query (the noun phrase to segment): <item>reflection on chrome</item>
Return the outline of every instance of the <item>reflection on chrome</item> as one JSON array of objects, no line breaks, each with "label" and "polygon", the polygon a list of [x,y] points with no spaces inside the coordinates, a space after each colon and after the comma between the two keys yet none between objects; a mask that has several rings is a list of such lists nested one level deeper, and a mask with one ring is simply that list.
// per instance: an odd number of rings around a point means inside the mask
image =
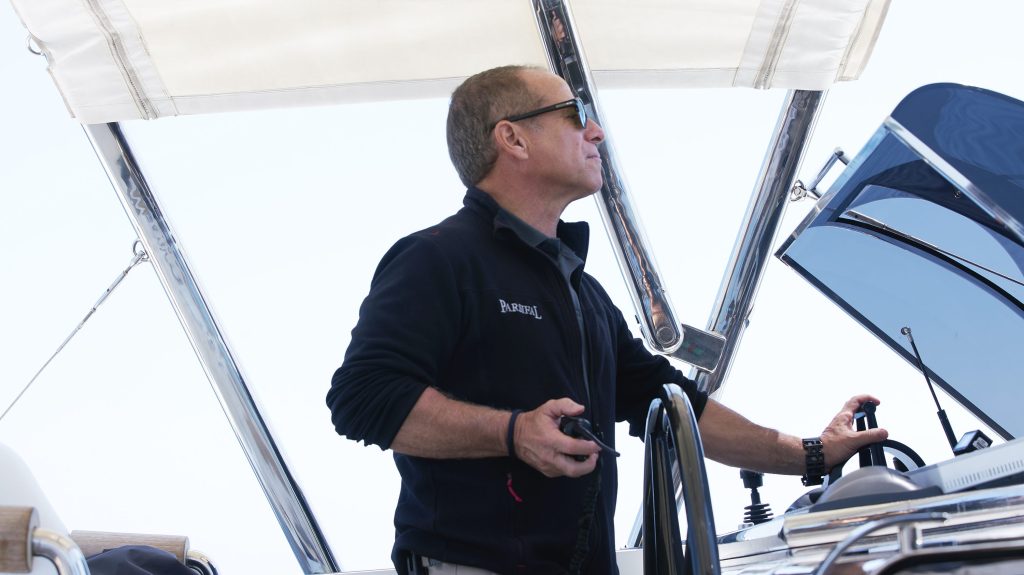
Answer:
[{"label": "reflection on chrome", "polygon": [[[598,198],[598,206],[610,237],[624,277],[632,288],[630,293],[646,339],[655,350],[668,354],[677,350],[683,342],[682,328],[674,313],[651,253],[647,240],[617,163],[610,136],[606,133],[606,140],[599,146],[604,182]],[[533,6],[551,70],[565,80],[569,86],[585,103],[588,116],[600,124],[602,118],[589,68],[577,37],[576,26],[569,5],[561,0],[533,0]]]},{"label": "reflection on chrome", "polygon": [[56,532],[41,528],[35,528],[32,537],[32,551],[33,555],[45,557],[53,563],[59,575],[88,575],[90,572],[84,556],[79,548],[69,537]]},{"label": "reflection on chrome", "polygon": [[814,572],[814,575],[824,575],[841,556],[844,552],[866,536],[878,530],[894,525],[900,525],[899,535],[900,551],[906,553],[921,547],[921,533],[919,523],[936,522],[946,521],[947,515],[940,513],[911,513],[911,514],[888,517],[874,520],[856,529],[845,539],[836,546]]},{"label": "reflection on chrome", "polygon": [[[704,453],[695,414],[688,398],[676,384],[665,384],[662,389],[661,397],[655,398],[650,405],[646,422],[645,442],[643,538],[638,538],[633,545],[644,547],[644,573],[692,573],[696,575],[718,575],[720,566],[714,519],[704,461]],[[682,553],[675,495],[671,469],[678,469],[682,477],[682,493],[688,528],[686,542],[687,558]],[[690,569],[683,563],[688,557]]]},{"label": "reflection on chrome", "polygon": [[179,242],[171,228],[117,124],[85,125],[85,130],[153,266],[183,328],[263,489],[295,556],[306,573],[325,573],[339,570],[329,546],[291,473],[285,463],[200,288],[192,272]]},{"label": "reflection on chrome", "polygon": [[783,105],[769,149],[769,153],[765,160],[724,275],[708,325],[708,330],[722,335],[726,340],[719,367],[712,373],[691,373],[700,388],[709,393],[714,393],[724,386],[747,324],[757,290],[764,275],[785,210],[790,190],[815,124],[825,92],[796,90],[789,93]]},{"label": "reflection on chrome", "polygon": [[[717,370],[725,345],[725,338],[714,330],[707,331],[679,323],[659,273],[636,209],[633,204],[624,178],[618,166],[610,135],[606,132],[606,138],[599,148],[602,161],[603,186],[596,198],[600,213],[624,278],[630,287],[630,295],[645,338],[650,347],[659,353],[668,354],[705,372]],[[562,78],[585,103],[588,115],[600,124],[601,114],[589,68],[577,37],[575,21],[568,3],[561,0],[533,0],[534,11],[551,70]]]},{"label": "reflection on chrome", "polygon": [[204,554],[194,550],[190,550],[187,555],[186,560],[186,565],[199,573],[199,575],[218,575],[218,571],[212,561]]}]

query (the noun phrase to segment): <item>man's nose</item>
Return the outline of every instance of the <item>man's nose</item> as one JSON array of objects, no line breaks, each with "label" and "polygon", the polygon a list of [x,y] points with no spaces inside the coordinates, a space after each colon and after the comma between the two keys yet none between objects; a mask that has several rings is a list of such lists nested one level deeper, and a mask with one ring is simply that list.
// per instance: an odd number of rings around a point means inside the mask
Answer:
[{"label": "man's nose", "polygon": [[604,131],[598,123],[592,119],[588,119],[587,126],[585,132],[585,136],[587,140],[595,143],[599,143],[603,141],[605,137]]}]

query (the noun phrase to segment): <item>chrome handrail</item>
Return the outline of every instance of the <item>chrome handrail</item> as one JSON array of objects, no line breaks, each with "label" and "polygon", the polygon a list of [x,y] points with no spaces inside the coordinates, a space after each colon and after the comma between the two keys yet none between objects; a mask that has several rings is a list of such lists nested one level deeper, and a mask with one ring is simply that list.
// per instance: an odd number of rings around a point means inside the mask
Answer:
[{"label": "chrome handrail", "polygon": [[643,545],[644,574],[673,574],[683,572],[685,563],[678,521],[678,516],[671,476],[671,460],[663,429],[663,422],[666,418],[660,399],[655,399],[649,407],[645,437],[644,486],[642,509],[642,528],[637,545]]},{"label": "chrome handrail", "polygon": [[[834,548],[813,573],[813,575],[824,575],[834,562],[840,558],[844,552],[864,537],[877,530],[894,525],[901,524],[923,522],[944,522],[947,518],[946,513],[928,512],[922,512],[886,517],[871,521],[857,528]],[[898,535],[900,546],[900,552],[906,553],[920,547],[920,532],[917,525],[902,525]]]},{"label": "chrome handrail", "polygon": [[32,554],[46,558],[53,563],[59,575],[89,575],[90,571],[85,558],[80,548],[68,536],[42,528],[37,528],[32,532],[31,544]]},{"label": "chrome handrail", "polygon": [[672,473],[672,459],[670,453],[674,452],[682,482],[682,498],[686,512],[688,532],[686,550],[693,575],[720,575],[720,566],[714,520],[704,462],[704,455],[695,414],[688,398],[676,384],[665,384],[660,395],[651,402],[646,423],[643,510],[644,573],[685,573]]}]

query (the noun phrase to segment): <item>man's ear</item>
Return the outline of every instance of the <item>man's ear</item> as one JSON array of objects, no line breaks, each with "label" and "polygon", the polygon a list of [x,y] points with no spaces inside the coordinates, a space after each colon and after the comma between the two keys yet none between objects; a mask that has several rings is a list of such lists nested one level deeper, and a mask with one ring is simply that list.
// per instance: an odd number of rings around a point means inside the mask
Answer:
[{"label": "man's ear", "polygon": [[524,159],[528,158],[529,144],[525,131],[515,124],[507,121],[501,121],[496,125],[492,135],[499,154],[507,154],[518,159]]}]

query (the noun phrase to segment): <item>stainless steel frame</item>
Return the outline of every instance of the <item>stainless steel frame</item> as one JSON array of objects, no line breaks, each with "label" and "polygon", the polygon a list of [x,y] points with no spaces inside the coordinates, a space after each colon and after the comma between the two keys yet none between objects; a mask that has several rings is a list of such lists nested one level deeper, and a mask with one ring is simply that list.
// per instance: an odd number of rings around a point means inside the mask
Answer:
[{"label": "stainless steel frame", "polygon": [[[725,343],[719,334],[683,325],[678,321],[652,255],[647,239],[617,163],[610,136],[606,134],[606,138],[599,148],[602,160],[604,181],[597,202],[625,280],[632,288],[630,292],[645,338],[650,346],[660,353],[669,354],[702,370],[715,371]],[[600,124],[601,115],[592,78],[576,32],[576,25],[567,0],[532,0],[538,26],[551,70],[565,80],[572,91],[584,101],[589,116]]]},{"label": "stainless steel frame", "polygon": [[835,547],[816,569],[812,575],[825,575],[834,563],[841,557],[843,553],[866,536],[874,532],[892,525],[901,525],[898,533],[899,553],[908,553],[921,547],[921,532],[920,523],[935,521],[941,522],[946,520],[946,514],[924,512],[885,517],[871,521],[861,526],[855,530]]},{"label": "stainless steel frame", "polygon": [[[725,571],[736,572],[755,566],[758,573],[781,571],[812,573],[841,545],[840,554],[849,551],[861,557],[869,557],[877,563],[872,572],[886,572],[878,563],[883,561],[887,564],[913,554],[927,552],[976,554],[977,546],[995,546],[1019,552],[1024,542],[1024,487],[1016,485],[866,505],[855,505],[845,508],[790,514],[763,525],[723,537],[719,549]],[[914,529],[909,533],[896,524],[912,520]],[[912,540],[916,550],[911,553],[908,544]],[[901,518],[885,522],[889,518]]]},{"label": "stainless steel frame", "polygon": [[197,282],[191,271],[179,242],[166,220],[117,123],[84,126],[86,133],[145,249],[172,306],[207,376],[297,559],[306,575],[339,571],[335,559],[299,487],[287,467]]},{"label": "stainless steel frame", "polygon": [[791,201],[797,201],[809,196],[813,197],[815,200],[820,199],[822,194],[817,189],[818,186],[837,161],[845,165],[849,164],[850,160],[841,148],[836,147],[825,162],[822,167],[812,181],[808,184],[804,184],[801,180],[797,180],[792,187],[790,197]]},{"label": "stainless steel frame", "polygon": [[209,557],[202,553],[194,550],[189,550],[187,554],[185,564],[200,575],[218,575],[218,571]]},{"label": "stainless steel frame", "polygon": [[90,572],[84,556],[80,549],[68,536],[42,528],[36,528],[33,532],[31,540],[32,555],[44,557],[53,563],[59,575],[89,575]]},{"label": "stainless steel frame", "polygon": [[825,92],[796,90],[788,93],[757,182],[721,285],[707,330],[724,335],[725,345],[718,368],[712,373],[694,371],[691,375],[703,392],[714,393],[721,389],[725,382],[749,319],[755,297],[772,251],[772,247],[788,202],[788,196],[815,124]]},{"label": "stainless steel frame", "polygon": [[[719,575],[720,567],[714,520],[704,462],[704,456],[695,414],[687,397],[676,384],[663,385],[662,394],[651,402],[646,423],[645,446],[645,474],[643,504],[644,573],[675,573],[686,572],[683,562],[676,501],[671,469],[674,462],[682,475],[682,493],[688,524],[687,551],[693,575]],[[671,459],[670,452],[675,452],[675,461]]]},{"label": "stainless steel frame", "polygon": [[944,177],[955,185],[976,204],[997,222],[1005,226],[1007,230],[1011,232],[1019,243],[1024,244],[1024,223],[1020,222],[963,174],[897,121],[890,117],[885,120],[883,126],[923,159]]},{"label": "stainless steel frame", "polygon": [[719,548],[724,571],[730,573],[816,573],[833,556],[842,558],[838,563],[852,563],[851,567],[868,560],[872,562],[871,573],[889,573],[887,566],[915,557],[942,556],[976,560],[997,549],[1020,558],[1024,544],[1024,486],[1015,485],[1004,487],[954,493],[819,511],[812,508],[803,513],[792,513],[767,523],[720,537]]},{"label": "stainless steel frame", "polygon": [[[724,384],[739,346],[787,204],[790,191],[819,112],[825,93],[814,91],[790,91],[784,104],[764,162],[721,285],[714,310],[708,325],[709,332],[724,334],[724,346],[718,368],[712,372],[696,369],[690,374],[700,388],[710,394],[719,390]],[[640,508],[628,541],[638,546],[641,540],[640,529],[644,510]],[[678,470],[674,470],[674,482],[678,498],[681,477]]]}]

